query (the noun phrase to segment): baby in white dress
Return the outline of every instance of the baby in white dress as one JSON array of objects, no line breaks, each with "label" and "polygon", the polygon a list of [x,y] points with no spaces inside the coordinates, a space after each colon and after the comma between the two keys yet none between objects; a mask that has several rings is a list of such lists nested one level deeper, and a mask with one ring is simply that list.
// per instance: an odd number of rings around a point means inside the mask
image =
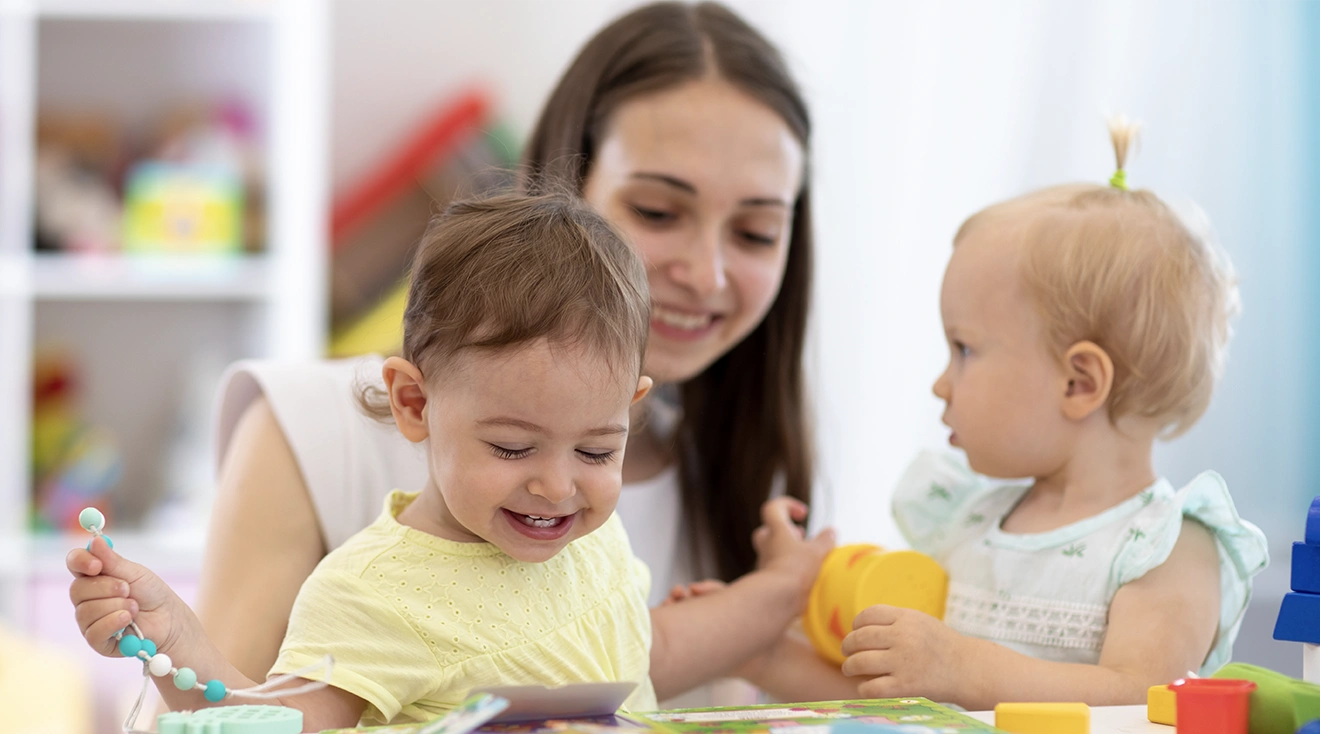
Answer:
[{"label": "baby in white dress", "polygon": [[[1134,128],[1111,124],[1119,170],[1108,186],[1080,184],[1043,189],[990,207],[971,217],[959,230],[944,279],[940,304],[951,360],[933,390],[946,404],[944,420],[968,461],[925,453],[909,468],[894,497],[894,512],[908,541],[943,564],[951,578],[945,621],[911,610],[876,605],[860,613],[842,647],[847,658],[839,675],[788,639],[747,672],[777,694],[812,699],[858,693],[866,697],[921,696],[983,710],[1005,701],[1079,701],[1095,705],[1143,703],[1147,688],[1198,671],[1207,675],[1227,661],[1250,595],[1251,578],[1268,563],[1266,541],[1258,528],[1240,519],[1222,478],[1207,471],[1179,491],[1153,473],[1152,443],[1184,433],[1205,412],[1221,368],[1238,294],[1228,261],[1149,191],[1128,191],[1122,167]],[[788,656],[798,659],[798,682],[774,678]]]}]

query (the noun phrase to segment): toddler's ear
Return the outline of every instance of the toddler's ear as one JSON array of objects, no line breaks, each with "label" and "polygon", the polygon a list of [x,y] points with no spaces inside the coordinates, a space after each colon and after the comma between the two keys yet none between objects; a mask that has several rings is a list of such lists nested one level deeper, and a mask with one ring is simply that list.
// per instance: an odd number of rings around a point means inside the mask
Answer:
[{"label": "toddler's ear", "polygon": [[395,356],[387,358],[383,365],[382,372],[394,420],[400,431],[409,441],[417,443],[426,439],[429,433],[426,421],[425,408],[427,400],[423,375],[415,365],[400,357]]},{"label": "toddler's ear", "polygon": [[653,385],[653,379],[647,376],[641,376],[639,379],[637,389],[632,399],[631,404],[635,404],[646,396],[650,391]]},{"label": "toddler's ear", "polygon": [[1107,402],[1113,385],[1114,373],[1113,363],[1107,352],[1093,342],[1083,341],[1070,346],[1063,358],[1066,385],[1063,397],[1063,408],[1065,416],[1071,420],[1080,421],[1103,409]]}]

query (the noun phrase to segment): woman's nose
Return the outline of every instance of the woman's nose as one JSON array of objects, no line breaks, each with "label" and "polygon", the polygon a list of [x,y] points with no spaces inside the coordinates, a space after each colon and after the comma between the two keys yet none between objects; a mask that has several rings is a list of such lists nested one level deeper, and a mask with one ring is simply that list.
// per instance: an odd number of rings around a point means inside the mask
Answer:
[{"label": "woman's nose", "polygon": [[669,255],[665,268],[666,274],[676,284],[689,290],[699,297],[706,297],[719,292],[728,286],[725,249],[720,232],[712,228],[700,232],[682,246],[676,247]]}]

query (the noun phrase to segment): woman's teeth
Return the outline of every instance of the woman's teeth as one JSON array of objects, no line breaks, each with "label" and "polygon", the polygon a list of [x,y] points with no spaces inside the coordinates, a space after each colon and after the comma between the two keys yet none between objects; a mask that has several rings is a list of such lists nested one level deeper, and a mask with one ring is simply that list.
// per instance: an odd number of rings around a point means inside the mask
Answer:
[{"label": "woman's teeth", "polygon": [[659,306],[653,306],[652,313],[653,317],[662,323],[675,328],[690,330],[697,330],[707,327],[712,321],[714,317],[710,314],[703,314],[695,315],[678,312]]},{"label": "woman's teeth", "polygon": [[528,526],[541,528],[552,527],[556,526],[562,522],[564,518],[563,516],[549,518],[530,515],[519,514],[518,516],[521,521]]}]

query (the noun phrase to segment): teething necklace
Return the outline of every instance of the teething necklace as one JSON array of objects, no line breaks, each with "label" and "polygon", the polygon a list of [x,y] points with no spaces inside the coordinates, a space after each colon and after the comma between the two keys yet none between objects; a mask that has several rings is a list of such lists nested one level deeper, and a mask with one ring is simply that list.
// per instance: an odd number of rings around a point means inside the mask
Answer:
[{"label": "teething necklace", "polygon": [[[326,681],[316,681],[290,689],[270,690],[279,685],[316,670],[325,670],[325,680],[329,680],[334,661],[328,656],[321,662],[268,680],[252,688],[229,690],[221,681],[213,679],[205,683],[199,681],[195,671],[187,667],[177,668],[167,654],[157,652],[156,644],[144,635],[134,621],[130,621],[129,627],[114,633],[122,656],[144,660],[143,686],[136,702],[124,724],[124,731],[129,734],[137,734],[134,726],[145,697],[149,677],[173,676],[174,687],[184,691],[193,689],[202,691],[206,700],[213,703],[236,697],[258,700],[265,700],[304,693],[328,686]],[[102,533],[106,519],[98,509],[89,507],[82,510],[79,516],[79,524],[95,537],[87,545],[88,552],[96,537],[103,538],[113,550],[113,541]],[[124,634],[130,627],[133,634]]]}]

